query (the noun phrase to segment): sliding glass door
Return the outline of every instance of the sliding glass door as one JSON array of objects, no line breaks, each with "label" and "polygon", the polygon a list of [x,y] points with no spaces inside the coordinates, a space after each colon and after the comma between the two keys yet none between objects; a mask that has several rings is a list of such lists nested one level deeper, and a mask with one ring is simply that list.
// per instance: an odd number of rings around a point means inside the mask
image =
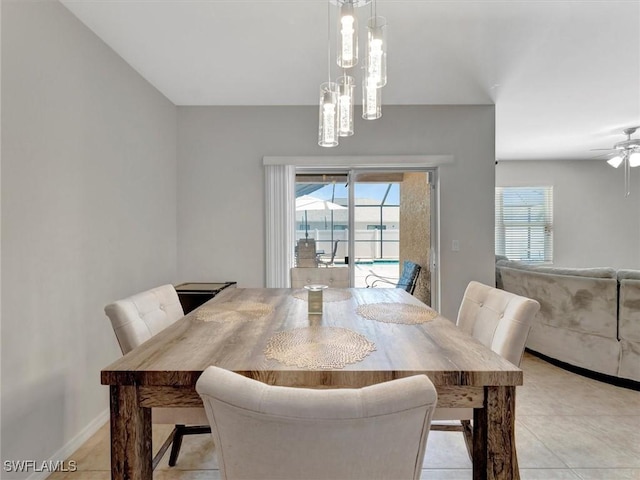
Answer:
[{"label": "sliding glass door", "polygon": [[353,211],[354,237],[354,287],[365,287],[375,282],[376,287],[386,288],[395,286],[398,280],[399,272],[400,202],[400,186],[402,174],[381,172],[353,172],[354,207]]},{"label": "sliding glass door", "polygon": [[[433,189],[435,172],[427,169],[415,170],[379,169],[350,169],[327,171],[315,169],[298,169],[296,176],[296,244],[301,240],[311,239],[315,245],[316,253],[313,265],[318,267],[349,268],[352,287],[367,287],[375,283],[375,288],[394,288],[398,282],[404,261],[409,260],[420,265],[421,269],[414,295],[426,303],[432,305],[431,274],[435,266],[433,247],[436,241],[432,230],[434,205]],[[307,261],[296,251],[300,266]]]},{"label": "sliding glass door", "polygon": [[[297,246],[301,239],[311,239],[315,241],[316,256],[314,260],[316,266],[346,267],[348,263],[349,251],[349,215],[348,172],[325,172],[319,173],[300,173],[296,174],[295,238]],[[303,263],[298,251],[296,251],[297,266]]]},{"label": "sliding glass door", "polygon": [[396,286],[401,275],[404,262],[408,260],[419,265],[421,269],[417,282],[414,295],[427,304],[431,304],[431,289],[430,274],[432,261],[431,202],[431,174],[427,171],[401,171],[360,170],[352,172],[354,196],[353,220],[354,230],[354,287],[363,287],[375,284],[376,288],[391,288]]}]

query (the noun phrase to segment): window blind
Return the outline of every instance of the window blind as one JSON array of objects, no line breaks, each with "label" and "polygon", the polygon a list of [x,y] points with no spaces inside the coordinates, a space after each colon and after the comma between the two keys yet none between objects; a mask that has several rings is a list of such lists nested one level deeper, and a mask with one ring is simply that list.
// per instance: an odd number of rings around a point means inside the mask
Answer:
[{"label": "window blind", "polygon": [[549,263],[553,261],[553,187],[496,187],[495,198],[495,254],[500,255],[505,255],[511,260],[517,260],[530,263]]}]

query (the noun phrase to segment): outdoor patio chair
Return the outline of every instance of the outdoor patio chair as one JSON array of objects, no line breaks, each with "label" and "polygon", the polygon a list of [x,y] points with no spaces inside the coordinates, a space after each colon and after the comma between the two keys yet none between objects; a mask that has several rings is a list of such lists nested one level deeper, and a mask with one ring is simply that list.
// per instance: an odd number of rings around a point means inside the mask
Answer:
[{"label": "outdoor patio chair", "polygon": [[321,257],[318,257],[318,263],[327,267],[332,266],[334,265],[335,257],[337,252],[339,240],[335,240],[330,258],[325,260],[325,259]]},{"label": "outdoor patio chair", "polygon": [[386,277],[378,275],[373,272],[365,278],[365,281],[367,288],[378,287],[380,283],[384,283],[393,285],[397,288],[401,288],[412,294],[414,293],[418,277],[421,270],[421,266],[409,260],[405,260],[403,264],[403,270],[397,282],[396,283],[392,277]]},{"label": "outdoor patio chair", "polygon": [[316,243],[314,238],[305,238],[303,239],[299,239],[295,247],[295,258],[297,267],[316,267],[318,262],[316,250]]}]

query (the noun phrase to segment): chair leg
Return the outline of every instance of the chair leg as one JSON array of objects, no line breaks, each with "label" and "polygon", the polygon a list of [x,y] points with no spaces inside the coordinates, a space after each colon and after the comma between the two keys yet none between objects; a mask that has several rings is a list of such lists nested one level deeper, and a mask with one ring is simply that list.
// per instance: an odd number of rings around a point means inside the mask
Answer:
[{"label": "chair leg", "polygon": [[172,467],[176,465],[184,434],[185,425],[176,425],[174,432],[172,446],[168,465]]},{"label": "chair leg", "polygon": [[205,434],[210,434],[211,430],[210,426],[194,426],[176,425],[173,437],[173,443],[168,465],[172,467],[176,465],[182,442],[184,435]]},{"label": "chair leg", "polygon": [[462,431],[464,436],[465,443],[469,457],[473,462],[473,432],[470,420],[461,420],[462,427]]},{"label": "chair leg", "polygon": [[177,430],[178,429],[174,427],[173,431],[171,433],[160,448],[158,452],[154,457],[152,461],[152,470],[154,470],[157,466],[171,444],[172,443]]}]

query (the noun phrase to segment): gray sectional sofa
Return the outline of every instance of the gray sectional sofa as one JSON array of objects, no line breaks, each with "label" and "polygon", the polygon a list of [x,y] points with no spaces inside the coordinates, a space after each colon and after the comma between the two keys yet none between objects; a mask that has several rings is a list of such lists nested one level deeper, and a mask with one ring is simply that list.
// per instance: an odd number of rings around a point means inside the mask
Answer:
[{"label": "gray sectional sofa", "polygon": [[534,320],[526,345],[528,349],[569,364],[596,372],[625,379],[640,381],[640,271],[605,268],[572,269],[528,265],[506,260],[497,260],[496,265],[496,283],[499,288],[537,300],[542,307]]}]

